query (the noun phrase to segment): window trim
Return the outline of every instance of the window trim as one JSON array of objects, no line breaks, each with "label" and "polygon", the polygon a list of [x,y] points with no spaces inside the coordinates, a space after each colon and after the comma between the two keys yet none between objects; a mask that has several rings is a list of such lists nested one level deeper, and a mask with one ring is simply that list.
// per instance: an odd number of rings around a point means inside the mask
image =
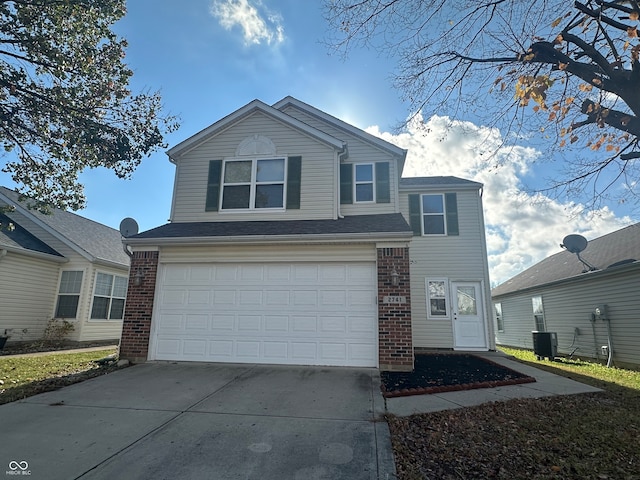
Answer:
[{"label": "window trim", "polygon": [[[56,303],[53,317],[63,319],[77,319],[80,306],[85,273],[86,273],[84,269],[78,270],[72,269],[60,270],[58,282],[58,289],[56,293]],[[72,272],[81,273],[80,286],[78,293],[73,292],[69,292],[61,293],[60,289],[62,285],[62,279],[65,272]],[[77,296],[78,300],[76,307],[75,315],[72,317],[67,317],[58,315],[58,311],[60,298],[61,295],[70,296]]]},{"label": "window trim", "polygon": [[[376,172],[375,163],[354,163],[353,166],[353,204],[369,204],[376,203]],[[357,185],[368,185],[370,184],[372,188],[372,200],[357,200]],[[365,181],[357,181],[357,166],[369,166],[371,169],[371,173],[372,179]]]},{"label": "window trim", "polygon": [[[273,155],[270,156],[235,157],[227,158],[223,160],[220,176],[219,207],[217,211],[221,213],[257,212],[272,211],[285,211],[287,207],[288,167],[288,163],[289,157]],[[255,207],[256,193],[256,188],[262,185],[282,185],[283,190],[281,207]],[[223,204],[224,194],[224,190],[226,186],[241,186],[243,185],[249,185],[250,189],[249,194],[249,204],[248,208],[224,208]],[[269,181],[257,182],[257,172],[258,162],[263,160],[283,160],[283,177],[282,181]],[[249,182],[225,183],[225,177],[226,169],[229,162],[251,161],[251,178]]]},{"label": "window trim", "polygon": [[[99,322],[124,321],[124,310],[126,305],[127,291],[126,289],[124,293],[124,297],[114,296],[115,280],[118,277],[123,279],[128,288],[128,277],[118,274],[110,272],[96,270],[93,280],[93,289],[91,297],[89,316],[88,320],[94,322]],[[106,275],[113,277],[111,287],[111,292],[109,296],[103,295],[96,295],[96,289],[98,276],[99,274]],[[107,318],[101,318],[93,317],[94,303],[96,297],[104,298],[108,298],[109,300],[107,308]],[[122,310],[122,318],[109,318],[111,314],[111,310],[113,305],[113,299],[124,300]]]},{"label": "window trim", "polygon": [[[420,221],[422,236],[436,237],[437,236],[443,237],[444,236],[448,236],[447,211],[446,204],[446,198],[445,193],[424,193],[420,195]],[[443,220],[444,228],[444,233],[425,233],[424,222],[425,216],[442,216]],[[423,205],[423,198],[427,196],[441,196],[443,209],[442,213],[425,213]]]},{"label": "window trim", "polygon": [[[444,319],[451,319],[451,303],[449,283],[449,279],[445,277],[425,277],[425,288],[426,306],[427,318],[431,320]],[[431,305],[431,297],[429,291],[429,282],[444,282],[445,315],[436,315],[432,314]],[[438,299],[441,297],[433,297]]]},{"label": "window trim", "polygon": [[[532,314],[536,331],[545,332],[547,331],[546,322],[546,318],[544,309],[544,305],[542,295],[536,295],[531,297],[532,307]],[[540,314],[536,315],[536,309],[535,311],[534,300],[539,299],[541,311],[541,315]],[[537,316],[541,316],[542,318],[542,324],[543,328],[541,331],[539,328]]]},{"label": "window trim", "polygon": [[494,305],[496,324],[496,331],[500,333],[504,332],[504,315],[502,309],[502,303],[497,301]]}]

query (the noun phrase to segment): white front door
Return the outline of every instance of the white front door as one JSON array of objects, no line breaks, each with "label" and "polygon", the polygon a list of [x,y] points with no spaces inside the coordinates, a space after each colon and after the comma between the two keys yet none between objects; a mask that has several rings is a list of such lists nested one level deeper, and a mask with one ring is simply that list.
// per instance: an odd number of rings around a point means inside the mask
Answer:
[{"label": "white front door", "polygon": [[486,350],[487,346],[484,312],[481,291],[481,286],[480,282],[452,282],[453,327],[454,335],[454,348],[460,350]]}]

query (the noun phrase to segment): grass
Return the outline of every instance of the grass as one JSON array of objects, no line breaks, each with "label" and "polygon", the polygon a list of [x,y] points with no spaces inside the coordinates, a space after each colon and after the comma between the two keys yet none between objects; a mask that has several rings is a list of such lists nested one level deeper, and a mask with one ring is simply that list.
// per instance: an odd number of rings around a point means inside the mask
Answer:
[{"label": "grass", "polygon": [[46,391],[52,390],[111,371],[114,367],[104,367],[94,361],[115,353],[116,349],[90,352],[74,353],[55,353],[30,357],[16,357],[12,356],[0,357],[0,404],[7,403]]},{"label": "grass", "polygon": [[578,360],[540,361],[529,351],[503,349],[522,362],[601,388],[601,393],[546,397],[538,399],[517,399],[454,410],[403,417],[388,416],[399,480],[432,479],[531,479],[640,480],[640,372],[615,368]]},{"label": "grass", "polygon": [[578,359],[568,359],[560,357],[555,361],[543,360],[538,360],[532,351],[516,349],[504,347],[499,347],[503,352],[514,357],[524,363],[528,363],[539,368],[550,370],[554,373],[561,374],[568,377],[573,377],[580,376],[579,381],[603,388],[618,386],[628,388],[640,392],[640,371],[617,368],[613,367],[609,368],[604,365],[595,362],[591,362]]}]

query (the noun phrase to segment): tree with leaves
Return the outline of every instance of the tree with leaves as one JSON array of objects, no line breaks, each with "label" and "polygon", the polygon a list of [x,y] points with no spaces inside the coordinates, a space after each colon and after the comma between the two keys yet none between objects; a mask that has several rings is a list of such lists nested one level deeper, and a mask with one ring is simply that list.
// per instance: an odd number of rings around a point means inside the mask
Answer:
[{"label": "tree with leaves", "polygon": [[398,58],[399,65],[394,82],[415,113],[446,113],[454,117],[464,115],[519,135],[541,132],[555,156],[564,159],[564,172],[550,184],[549,189],[559,196],[587,193],[592,207],[623,189],[617,200],[627,201],[634,195],[637,203],[640,174],[640,44],[638,37],[640,7],[637,1],[586,0],[571,2],[549,0],[325,0],[325,16],[333,30],[327,44],[345,54],[355,46],[371,47]]},{"label": "tree with leaves", "polygon": [[2,171],[9,173],[19,186],[18,192],[35,200],[31,205],[42,210],[51,207],[79,209],[85,206],[85,197],[77,176],[86,168],[104,167],[112,170],[119,178],[128,178],[144,157],[164,145],[163,136],[177,128],[176,117],[163,115],[160,95],[156,91],[133,94],[128,87],[132,72],[124,62],[127,42],[111,31],[112,25],[126,14],[125,0],[0,0],[0,139],[5,151]]}]

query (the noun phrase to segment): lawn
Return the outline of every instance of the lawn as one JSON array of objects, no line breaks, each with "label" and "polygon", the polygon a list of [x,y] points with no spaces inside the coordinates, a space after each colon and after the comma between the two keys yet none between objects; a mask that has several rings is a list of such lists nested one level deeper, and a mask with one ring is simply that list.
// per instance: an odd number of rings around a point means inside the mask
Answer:
[{"label": "lawn", "polygon": [[408,417],[388,416],[399,479],[566,479],[623,480],[640,479],[640,372],[618,369],[581,361],[537,361],[531,352],[507,350],[519,360],[603,389],[601,393],[550,397],[539,399],[518,399],[473,407]]},{"label": "lawn", "polygon": [[52,390],[112,371],[116,366],[103,366],[95,361],[117,352],[113,349],[90,352],[74,353],[54,353],[46,355],[27,357],[16,357],[12,356],[0,357],[0,404],[7,403],[40,393]]}]

